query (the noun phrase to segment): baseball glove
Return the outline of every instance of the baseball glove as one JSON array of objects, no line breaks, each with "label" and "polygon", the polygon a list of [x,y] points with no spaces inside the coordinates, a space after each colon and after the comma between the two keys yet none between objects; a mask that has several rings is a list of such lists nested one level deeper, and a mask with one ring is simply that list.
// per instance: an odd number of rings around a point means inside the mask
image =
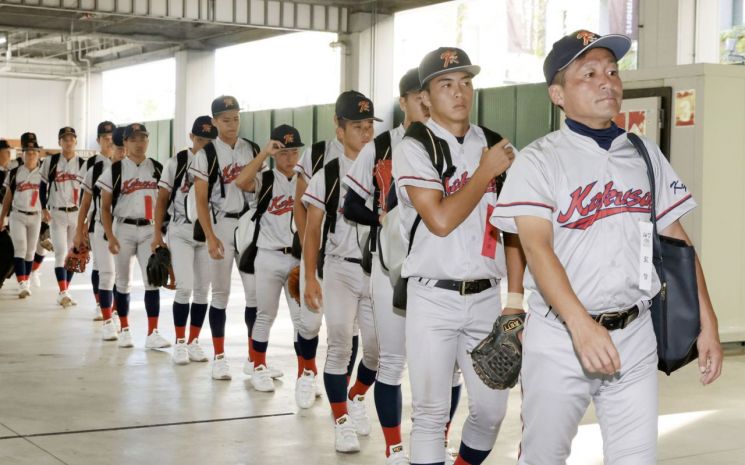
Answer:
[{"label": "baseball glove", "polygon": [[168,248],[164,247],[158,247],[155,252],[149,258],[147,266],[147,279],[151,286],[164,287],[170,289],[175,289],[175,277],[172,265],[171,254]]},{"label": "baseball glove", "polygon": [[85,271],[86,265],[90,260],[89,250],[85,247],[81,247],[77,249],[73,247],[68,253],[65,259],[65,264],[64,268],[68,271],[78,273],[82,273]]},{"label": "baseball glove", "polygon": [[296,266],[289,271],[288,278],[288,287],[290,295],[299,305],[300,303],[300,267]]},{"label": "baseball glove", "polygon": [[54,251],[53,243],[52,243],[50,235],[50,230],[49,225],[45,222],[41,222],[41,226],[39,236],[39,245],[46,250],[52,252]]},{"label": "baseball glove", "polygon": [[393,184],[392,165],[392,161],[389,159],[378,161],[374,169],[374,175],[376,184],[380,191],[380,197],[378,200],[381,211],[388,212],[386,201],[389,191]]},{"label": "baseball glove", "polygon": [[525,313],[513,315],[502,315],[497,319],[491,332],[484,340],[479,343],[471,353],[474,369],[483,382],[492,389],[504,390],[514,387],[517,382],[521,367],[522,355],[522,345],[518,336],[524,327]]}]

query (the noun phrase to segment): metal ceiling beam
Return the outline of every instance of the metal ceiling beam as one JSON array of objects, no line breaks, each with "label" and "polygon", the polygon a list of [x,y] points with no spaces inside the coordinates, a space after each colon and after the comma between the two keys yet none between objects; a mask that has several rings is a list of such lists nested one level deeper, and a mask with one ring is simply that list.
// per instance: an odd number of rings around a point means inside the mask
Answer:
[{"label": "metal ceiling beam", "polygon": [[99,58],[106,57],[118,54],[122,52],[130,50],[134,48],[141,48],[142,44],[128,43],[127,44],[123,44],[98,50],[92,50],[85,53],[85,58]]},{"label": "metal ceiling beam", "polygon": [[273,29],[299,31],[347,32],[349,9],[344,7],[279,0],[142,0],[135,1],[109,0],[28,0],[0,0],[0,6],[81,14],[106,15],[154,19],[158,20]]}]

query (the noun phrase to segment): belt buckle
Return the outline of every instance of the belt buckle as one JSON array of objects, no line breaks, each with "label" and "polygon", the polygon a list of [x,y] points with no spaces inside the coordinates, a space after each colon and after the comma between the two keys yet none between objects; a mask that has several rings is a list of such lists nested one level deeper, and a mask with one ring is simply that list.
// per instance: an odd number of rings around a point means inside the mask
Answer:
[{"label": "belt buckle", "polygon": [[606,329],[611,330],[619,329],[623,328],[625,320],[622,318],[622,312],[617,311],[613,312],[609,312],[601,314],[597,322],[606,328]]},{"label": "belt buckle", "polygon": [[461,296],[467,295],[466,294],[468,282],[469,281],[461,281],[460,286],[459,292]]}]

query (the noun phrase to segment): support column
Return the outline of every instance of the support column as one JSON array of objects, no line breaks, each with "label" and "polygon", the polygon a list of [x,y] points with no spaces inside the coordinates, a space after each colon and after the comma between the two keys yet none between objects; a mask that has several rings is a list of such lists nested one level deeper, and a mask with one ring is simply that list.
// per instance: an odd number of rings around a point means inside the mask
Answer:
[{"label": "support column", "polygon": [[210,52],[186,50],[175,53],[176,67],[176,82],[175,113],[173,129],[174,149],[178,151],[189,146],[190,142],[188,136],[194,119],[201,115],[209,115],[211,102],[217,95],[215,89],[215,52]]}]

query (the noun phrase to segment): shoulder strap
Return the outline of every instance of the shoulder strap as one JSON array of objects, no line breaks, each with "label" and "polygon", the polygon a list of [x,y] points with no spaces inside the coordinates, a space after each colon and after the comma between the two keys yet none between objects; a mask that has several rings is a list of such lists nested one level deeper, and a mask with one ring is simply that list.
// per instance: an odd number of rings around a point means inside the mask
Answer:
[{"label": "shoulder strap", "polygon": [[58,153],[50,156],[50,166],[48,172],[48,179],[50,184],[54,183],[56,186],[56,174],[58,163],[62,154]]},{"label": "shoulder strap", "polygon": [[87,170],[89,169],[96,164],[96,161],[98,157],[95,155],[90,157],[86,160],[85,159],[86,169]]},{"label": "shoulder strap", "polygon": [[95,187],[96,182],[103,172],[104,165],[104,161],[99,161],[93,165],[92,179],[92,183],[94,195],[98,189],[96,188]]},{"label": "shoulder strap", "polygon": [[16,188],[16,180],[17,174],[19,167],[16,167],[11,170],[8,175],[9,177],[9,184],[10,190],[14,195]]},{"label": "shoulder strap", "polygon": [[263,214],[267,211],[273,196],[273,185],[275,177],[273,170],[266,170],[262,175],[261,189],[258,193],[256,209],[251,220],[256,221],[256,228],[259,228],[259,220]]},{"label": "shoulder strap", "polygon": [[173,185],[170,194],[168,202],[167,207],[171,205],[175,199],[176,193],[181,186],[183,179],[185,175],[187,166],[188,158],[188,150],[181,150],[176,156],[177,160],[176,173]]},{"label": "shoulder strap", "polygon": [[[501,135],[484,126],[478,125],[482,130],[487,141],[487,147],[490,148],[500,142],[503,138]],[[502,188],[506,179],[506,172],[505,172],[495,178],[495,185],[497,196],[501,193]]]},{"label": "shoulder strap", "polygon": [[246,138],[241,138],[250,145],[252,149],[253,153],[253,157],[256,157],[261,150],[260,146],[254,142]]},{"label": "shoulder strap", "polygon": [[320,170],[324,166],[324,162],[326,147],[326,141],[320,141],[315,143],[311,147],[311,157],[312,171],[311,176]]},{"label": "shoulder strap", "polygon": [[420,122],[413,122],[406,131],[405,137],[410,137],[416,140],[422,144],[427,152],[433,165],[438,173],[440,173],[441,180],[444,184],[445,179],[453,175],[456,170],[452,163],[452,158],[446,141],[438,137],[424,124]]},{"label": "shoulder strap", "polygon": [[163,165],[159,162],[153,158],[149,158],[153,164],[153,177],[158,181],[159,181],[162,173]]},{"label": "shoulder strap", "polygon": [[320,256],[324,256],[329,233],[334,233],[336,224],[340,193],[339,178],[339,160],[335,159],[328,162],[323,168],[324,172],[325,190],[325,214],[322,237],[321,241]]},{"label": "shoulder strap", "polygon": [[211,196],[212,190],[218,179],[220,180],[221,196],[225,198],[225,190],[223,180],[221,175],[217,153],[214,144],[210,141],[204,148],[207,157],[208,175],[208,200]]},{"label": "shoulder strap", "polygon": [[391,136],[390,131],[385,131],[379,135],[374,139],[375,151],[375,161],[384,160],[390,158],[392,154],[391,151],[392,147]]},{"label": "shoulder strap", "polygon": [[[78,170],[80,170],[86,163],[88,161],[78,156]],[[88,160],[95,158],[95,156],[91,157],[90,156]],[[88,168],[90,167],[89,165]]]},{"label": "shoulder strap", "polygon": [[121,180],[122,172],[122,161],[118,161],[113,163],[111,167],[112,175],[112,214],[115,207],[119,197],[121,193],[122,179]]}]

